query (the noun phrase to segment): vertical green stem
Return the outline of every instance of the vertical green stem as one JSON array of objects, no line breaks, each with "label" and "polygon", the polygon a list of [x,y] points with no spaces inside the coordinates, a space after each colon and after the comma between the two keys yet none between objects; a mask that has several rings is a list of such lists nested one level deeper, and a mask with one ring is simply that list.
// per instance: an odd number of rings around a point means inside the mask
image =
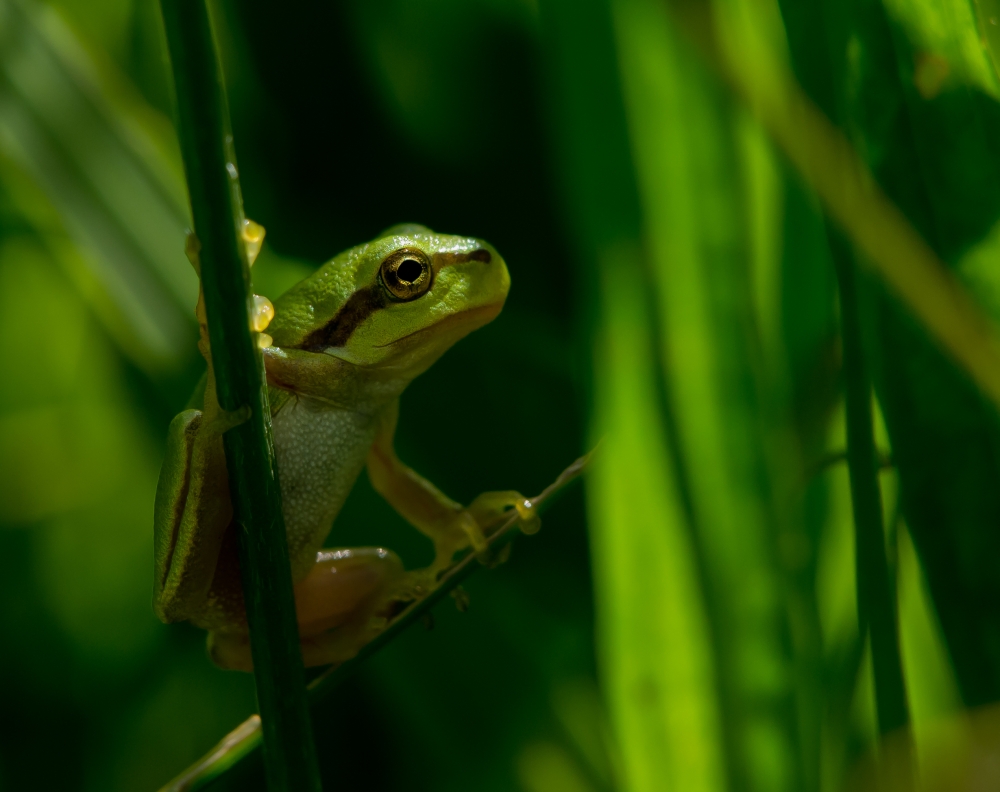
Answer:
[{"label": "vertical green stem", "polygon": [[862,342],[857,293],[857,272],[845,240],[831,230],[830,239],[839,280],[844,369],[848,460],[853,513],[855,523],[857,594],[860,632],[869,631],[874,673],[879,732],[883,734],[908,725],[909,717],[900,650],[896,599],[889,572],[883,527],[882,506],[878,477],[879,464],[874,439],[871,381],[866,369]]},{"label": "vertical green stem", "polygon": [[228,412],[250,405],[251,418],[223,436],[239,545],[240,562],[263,735],[266,775],[270,792],[318,792],[321,788],[306,699],[289,560],[271,434],[269,408],[262,359],[250,330],[250,288],[249,267],[241,234],[244,217],[222,74],[205,0],[161,0],[176,90],[179,134],[190,196],[194,228],[200,243],[201,274],[219,405]]}]

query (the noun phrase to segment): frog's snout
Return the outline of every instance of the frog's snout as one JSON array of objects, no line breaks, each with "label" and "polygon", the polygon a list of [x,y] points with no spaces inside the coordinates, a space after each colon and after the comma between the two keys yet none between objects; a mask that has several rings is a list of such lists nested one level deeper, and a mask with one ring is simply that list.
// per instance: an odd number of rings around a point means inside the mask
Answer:
[{"label": "frog's snout", "polygon": [[492,262],[494,257],[491,251],[484,247],[480,247],[471,251],[460,252],[448,251],[435,253],[433,256],[433,265],[436,272],[451,266],[473,262],[477,262],[488,264]]}]

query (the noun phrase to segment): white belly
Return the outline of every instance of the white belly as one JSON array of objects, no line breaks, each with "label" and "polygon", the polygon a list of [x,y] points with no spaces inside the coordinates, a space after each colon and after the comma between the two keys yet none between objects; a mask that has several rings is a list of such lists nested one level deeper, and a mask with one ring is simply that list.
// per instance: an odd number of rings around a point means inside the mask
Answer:
[{"label": "white belly", "polygon": [[292,397],[273,419],[274,442],[280,479],[284,513],[293,577],[298,580],[313,566],[316,552],[321,546],[363,466],[375,435],[377,421],[373,415],[331,409],[326,405],[309,399]]}]

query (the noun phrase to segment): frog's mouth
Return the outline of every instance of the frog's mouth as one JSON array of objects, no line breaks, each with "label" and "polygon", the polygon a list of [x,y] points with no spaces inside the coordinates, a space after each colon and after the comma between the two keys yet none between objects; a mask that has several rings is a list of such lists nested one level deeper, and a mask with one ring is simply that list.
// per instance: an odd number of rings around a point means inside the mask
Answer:
[{"label": "frog's mouth", "polygon": [[429,335],[450,345],[465,335],[487,324],[497,317],[504,304],[504,299],[495,302],[467,309],[450,315],[430,325],[419,329],[387,343],[376,345],[377,349],[399,347],[422,346],[425,336]]}]

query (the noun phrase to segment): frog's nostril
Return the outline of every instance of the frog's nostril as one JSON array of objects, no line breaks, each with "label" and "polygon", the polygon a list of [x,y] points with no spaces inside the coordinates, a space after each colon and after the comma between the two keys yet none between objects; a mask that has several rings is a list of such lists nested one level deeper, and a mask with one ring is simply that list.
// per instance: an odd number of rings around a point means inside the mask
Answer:
[{"label": "frog's nostril", "polygon": [[491,254],[488,250],[480,248],[468,254],[468,260],[475,261],[487,264],[491,262],[492,258]]}]

